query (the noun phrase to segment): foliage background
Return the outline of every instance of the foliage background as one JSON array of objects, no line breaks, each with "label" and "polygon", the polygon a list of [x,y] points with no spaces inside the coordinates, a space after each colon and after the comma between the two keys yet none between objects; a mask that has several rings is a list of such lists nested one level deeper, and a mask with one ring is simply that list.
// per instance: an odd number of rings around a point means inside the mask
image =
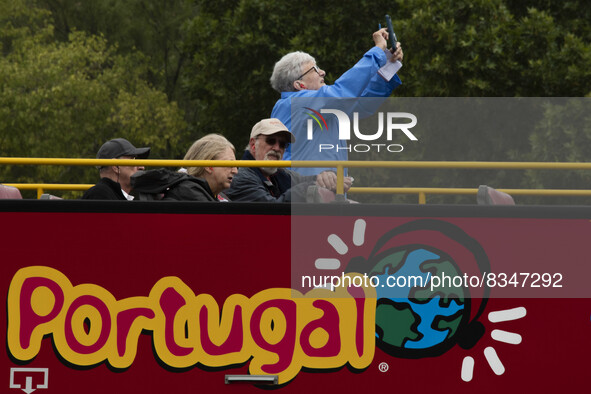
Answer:
[{"label": "foliage background", "polygon": [[[93,157],[101,144],[109,138],[126,137],[137,146],[152,146],[152,158],[181,158],[194,140],[210,132],[222,133],[240,149],[246,145],[252,124],[269,115],[278,95],[268,84],[274,63],[284,54],[298,49],[311,53],[327,74],[329,83],[353,65],[372,44],[371,35],[386,13],[391,15],[406,56],[401,75],[404,84],[393,93],[398,97],[589,97],[591,84],[591,3],[585,0],[390,0],[326,1],[232,0],[209,1],[197,0],[0,0],[0,156],[57,157]],[[587,161],[591,140],[589,126],[572,130],[557,127],[550,129],[531,126],[517,135],[434,136],[413,160]],[[429,186],[474,187],[483,182],[495,187],[550,187],[586,188],[590,179],[586,173],[534,174],[527,172],[406,171],[392,181],[390,176],[375,172],[361,174],[359,186]],[[13,167],[0,167],[1,182],[95,183],[98,174],[90,168]],[[369,201],[414,202],[416,197],[395,196],[360,197]],[[434,196],[428,202],[472,202],[473,198]],[[557,126],[565,114],[557,110],[549,116]],[[469,139],[487,140],[486,151]],[[465,139],[460,150],[451,142]],[[534,198],[522,202],[539,202]],[[572,199],[556,201],[572,203]]]}]

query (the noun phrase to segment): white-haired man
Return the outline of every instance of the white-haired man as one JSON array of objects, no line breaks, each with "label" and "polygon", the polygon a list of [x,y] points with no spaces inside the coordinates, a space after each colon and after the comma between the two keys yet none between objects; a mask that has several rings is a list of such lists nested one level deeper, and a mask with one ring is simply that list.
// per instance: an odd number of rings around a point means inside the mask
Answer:
[{"label": "white-haired man", "polygon": [[[301,52],[293,52],[286,55],[276,63],[270,81],[273,88],[281,93],[281,97],[276,103],[272,111],[271,117],[279,119],[294,133],[299,142],[287,150],[283,158],[285,160],[347,160],[347,141],[340,141],[338,137],[338,127],[332,126],[330,122],[336,121],[332,115],[327,117],[328,129],[314,136],[314,144],[308,143],[305,133],[301,127],[296,127],[292,122],[292,98],[345,98],[368,97],[389,97],[392,91],[402,83],[396,74],[388,82],[377,72],[389,61],[394,62],[403,60],[403,53],[399,42],[394,50],[387,50],[387,29],[383,28],[373,33],[374,47],[367,51],[361,59],[331,85],[326,85],[324,78],[326,73],[316,65],[315,59],[307,53]],[[297,168],[298,173],[309,175],[318,174],[326,169],[317,168]],[[320,143],[331,144],[340,148],[329,152],[319,152],[317,147]]]}]

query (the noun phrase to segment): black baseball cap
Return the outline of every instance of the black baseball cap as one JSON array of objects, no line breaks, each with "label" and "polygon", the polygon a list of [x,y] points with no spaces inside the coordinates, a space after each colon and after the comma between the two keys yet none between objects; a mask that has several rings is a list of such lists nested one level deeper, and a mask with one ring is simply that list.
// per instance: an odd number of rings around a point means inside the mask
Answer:
[{"label": "black baseball cap", "polygon": [[123,156],[131,156],[135,157],[139,159],[144,159],[148,158],[150,151],[150,147],[146,147],[138,148],[134,147],[128,140],[121,138],[117,138],[106,142],[102,145],[97,154],[97,159],[112,159],[117,158]]}]

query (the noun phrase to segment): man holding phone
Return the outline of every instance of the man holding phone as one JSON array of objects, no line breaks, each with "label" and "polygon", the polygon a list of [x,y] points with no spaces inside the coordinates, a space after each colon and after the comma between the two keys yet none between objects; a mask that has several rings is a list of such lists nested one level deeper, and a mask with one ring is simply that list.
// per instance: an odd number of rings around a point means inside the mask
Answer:
[{"label": "man holding phone", "polygon": [[[338,127],[328,125],[326,134],[320,135],[325,141],[338,145],[343,148],[334,152],[318,152],[313,144],[306,144],[306,135],[297,135],[298,128],[294,128],[291,121],[291,99],[300,97],[309,98],[321,97],[326,98],[389,97],[392,91],[402,83],[397,75],[387,81],[379,75],[378,70],[385,65],[387,61],[394,62],[403,60],[403,52],[399,42],[394,48],[388,51],[387,46],[388,33],[386,28],[382,28],[373,33],[374,47],[367,51],[362,58],[331,85],[326,85],[324,80],[325,72],[317,66],[315,59],[309,54],[297,51],[286,55],[276,63],[270,81],[273,88],[281,93],[281,97],[274,106],[271,117],[280,119],[287,128],[296,133],[296,140],[304,142],[292,146],[293,152],[287,149],[282,159],[289,160],[295,159],[302,160],[347,160],[346,141],[338,141]],[[325,170],[320,168],[298,168],[294,170],[306,175],[315,175]],[[336,121],[333,117],[327,117],[327,122]]]}]

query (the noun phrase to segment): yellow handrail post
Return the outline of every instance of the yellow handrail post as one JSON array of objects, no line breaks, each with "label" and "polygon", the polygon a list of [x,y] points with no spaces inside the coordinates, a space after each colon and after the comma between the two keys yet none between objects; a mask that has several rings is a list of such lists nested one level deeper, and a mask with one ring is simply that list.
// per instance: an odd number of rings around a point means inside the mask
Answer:
[{"label": "yellow handrail post", "polygon": [[344,166],[342,165],[338,165],[337,168],[337,185],[336,190],[337,194],[344,195]]},{"label": "yellow handrail post", "polygon": [[418,198],[419,196],[418,203],[421,204],[426,204],[426,193],[422,191],[418,193]]},{"label": "yellow handrail post", "polygon": [[38,188],[37,191],[37,199],[40,199],[44,191],[43,188]]}]

